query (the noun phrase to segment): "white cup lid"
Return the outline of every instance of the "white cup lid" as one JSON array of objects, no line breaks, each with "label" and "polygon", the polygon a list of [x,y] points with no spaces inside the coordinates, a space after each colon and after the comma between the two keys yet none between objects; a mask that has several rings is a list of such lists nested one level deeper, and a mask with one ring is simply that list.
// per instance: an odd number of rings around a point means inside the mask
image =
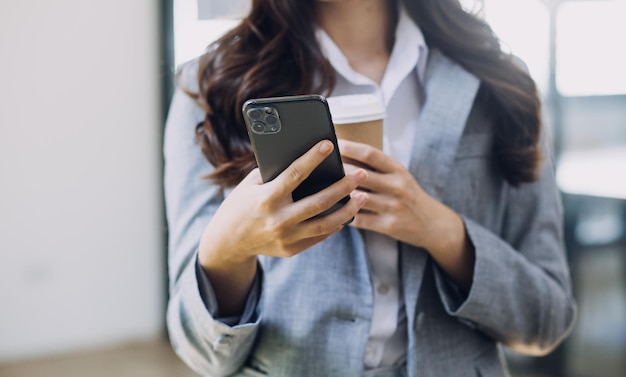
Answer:
[{"label": "white cup lid", "polygon": [[359,94],[357,95],[348,95],[329,97],[327,99],[331,114],[333,123],[337,124],[341,124],[365,122],[385,118],[385,109],[378,97],[372,94]]}]

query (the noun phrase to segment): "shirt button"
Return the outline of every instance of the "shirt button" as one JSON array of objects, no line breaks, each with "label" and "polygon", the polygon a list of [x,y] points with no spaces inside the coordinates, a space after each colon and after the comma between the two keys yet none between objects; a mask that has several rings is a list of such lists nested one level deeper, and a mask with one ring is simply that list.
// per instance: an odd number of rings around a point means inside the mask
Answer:
[{"label": "shirt button", "polygon": [[386,295],[389,291],[390,289],[388,285],[386,284],[382,284],[378,286],[377,291],[378,293],[382,295]]},{"label": "shirt button", "polygon": [[217,340],[215,341],[214,346],[214,347],[218,348],[219,347],[226,346],[230,345],[232,336],[227,334],[226,334],[219,336]]},{"label": "shirt button", "polygon": [[378,357],[378,348],[375,344],[368,343],[367,348],[366,346],[365,363],[368,367],[374,367],[378,366],[379,362]]},{"label": "shirt button", "polygon": [[420,312],[417,317],[416,321],[416,325],[415,326],[417,330],[420,330],[422,326],[424,318],[424,312]]}]

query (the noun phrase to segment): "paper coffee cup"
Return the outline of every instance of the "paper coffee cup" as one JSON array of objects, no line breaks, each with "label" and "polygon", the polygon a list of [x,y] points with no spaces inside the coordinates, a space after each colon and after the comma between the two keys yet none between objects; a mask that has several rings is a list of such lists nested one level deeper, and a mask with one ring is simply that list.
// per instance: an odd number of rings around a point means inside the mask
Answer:
[{"label": "paper coffee cup", "polygon": [[383,120],[385,116],[385,109],[378,97],[372,94],[361,94],[357,95],[349,95],[329,97],[327,99],[335,129],[336,137],[367,144],[382,150],[383,138]]}]

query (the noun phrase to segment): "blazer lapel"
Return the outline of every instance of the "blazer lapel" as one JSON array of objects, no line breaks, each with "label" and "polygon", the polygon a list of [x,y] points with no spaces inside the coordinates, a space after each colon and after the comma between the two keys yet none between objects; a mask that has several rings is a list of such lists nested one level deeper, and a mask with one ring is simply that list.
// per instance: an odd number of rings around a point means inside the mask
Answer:
[{"label": "blazer lapel", "polygon": [[446,57],[439,50],[431,50],[425,76],[425,93],[426,97],[418,121],[418,127],[414,135],[413,151],[409,170],[423,188],[431,195],[440,200],[442,199],[443,185],[454,161],[458,145],[480,84],[480,80]]},{"label": "blazer lapel", "polygon": [[[431,195],[441,201],[446,178],[455,159],[456,152],[481,81],[436,50],[431,50],[425,76],[425,100],[418,121],[418,127],[414,135],[413,150],[409,170],[423,188]],[[407,363],[409,377],[413,377],[417,367],[416,353],[417,347],[414,330],[419,326],[416,309],[425,268],[429,258],[425,250],[402,244],[400,250],[402,283],[404,288],[403,292],[409,332],[409,351]]]}]

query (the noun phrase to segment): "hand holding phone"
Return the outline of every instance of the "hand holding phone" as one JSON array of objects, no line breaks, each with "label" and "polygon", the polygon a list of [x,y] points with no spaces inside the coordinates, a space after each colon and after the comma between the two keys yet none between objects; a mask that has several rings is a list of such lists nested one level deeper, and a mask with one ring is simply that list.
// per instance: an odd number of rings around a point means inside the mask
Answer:
[{"label": "hand holding phone", "polygon": [[322,208],[330,208],[338,199],[351,194],[368,176],[362,168],[350,173],[338,183],[321,192],[293,203],[292,193],[316,167],[333,152],[331,141],[323,141],[316,145],[295,161],[282,173],[269,183],[264,184],[259,169],[252,170],[223,201],[205,228],[199,245],[198,260],[214,286],[220,305],[220,312],[236,314],[241,312],[243,303],[256,272],[258,255],[283,258],[292,257],[326,239],[337,231],[364,206],[367,200],[367,193],[353,193],[353,199],[333,213],[323,217],[317,216]]},{"label": "hand holding phone", "polygon": [[[272,180],[288,167],[295,160],[321,140],[330,140],[334,145],[334,151],[292,192],[292,199],[296,201],[313,194],[338,181],[345,176],[332,121],[326,100],[320,95],[307,95],[305,96],[294,96],[253,99],[246,101],[242,109],[244,118],[263,181],[268,182]],[[346,196],[335,205],[319,215],[327,215],[348,202],[350,196]]]}]

